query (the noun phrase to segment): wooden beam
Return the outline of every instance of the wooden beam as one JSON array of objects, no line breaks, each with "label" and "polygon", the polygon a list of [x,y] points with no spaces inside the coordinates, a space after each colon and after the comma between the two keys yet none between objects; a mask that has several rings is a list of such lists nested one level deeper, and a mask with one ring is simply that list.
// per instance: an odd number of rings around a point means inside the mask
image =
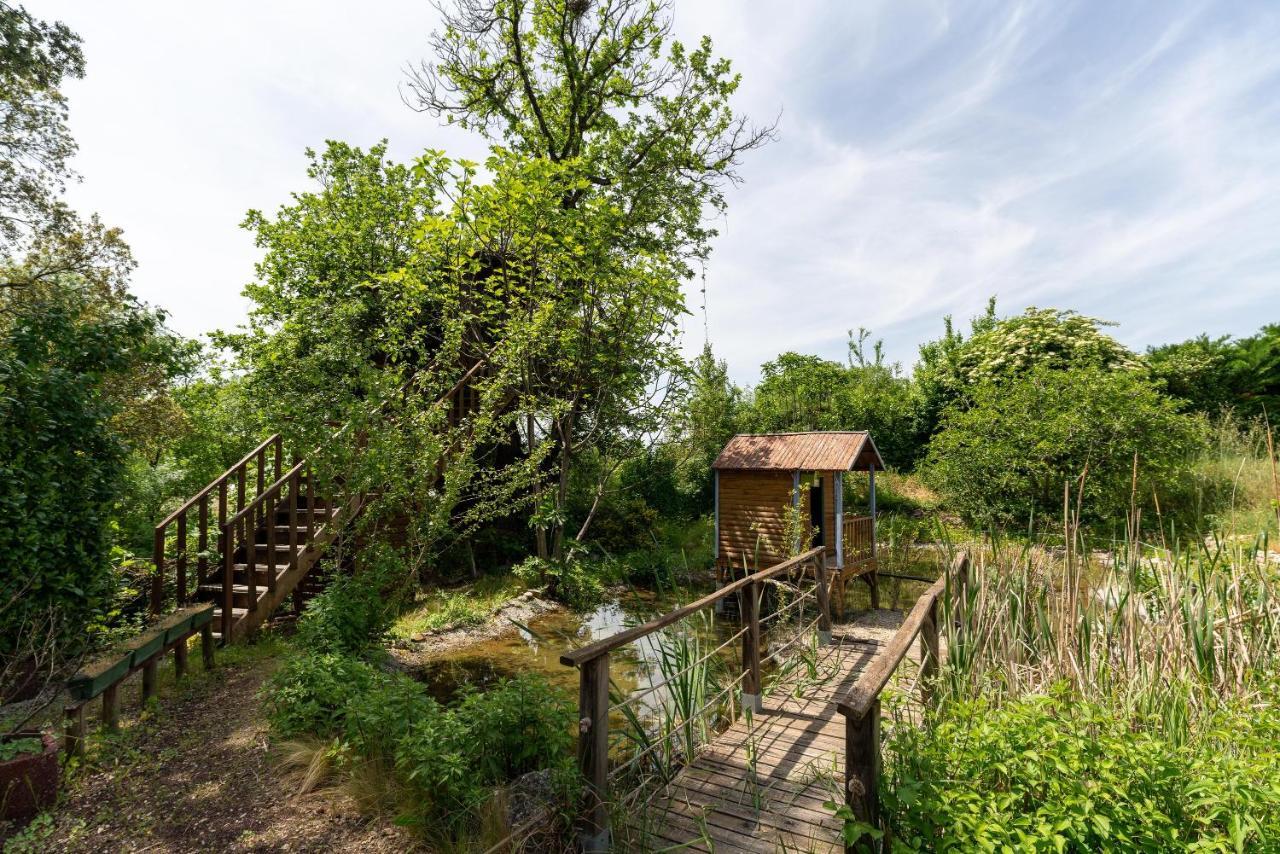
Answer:
[{"label": "wooden beam", "polygon": [[578,749],[579,767],[586,784],[580,827],[581,840],[584,852],[601,852],[609,850],[608,767],[609,658],[607,653],[586,661],[580,669],[579,720],[579,744]]},{"label": "wooden beam", "polygon": [[611,651],[668,626],[720,600],[736,594],[750,583],[762,581],[802,565],[823,551],[823,547],[816,547],[801,554],[728,584],[690,604],[674,610],[642,625],[628,629],[578,649],[565,652],[560,658],[561,663],[567,666],[578,666],[583,662]]},{"label": "wooden beam", "polygon": [[945,576],[937,581],[918,600],[890,642],[867,670],[863,672],[851,690],[838,704],[840,711],[850,717],[862,718],[878,700],[880,694],[898,665],[906,655],[925,620],[933,603],[944,589],[947,581]]}]

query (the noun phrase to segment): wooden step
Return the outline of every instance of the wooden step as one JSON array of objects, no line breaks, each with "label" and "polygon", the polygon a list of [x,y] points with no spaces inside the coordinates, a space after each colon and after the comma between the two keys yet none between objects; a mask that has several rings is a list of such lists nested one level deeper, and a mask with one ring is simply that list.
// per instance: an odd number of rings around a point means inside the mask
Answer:
[{"label": "wooden step", "polygon": [[[265,583],[257,585],[256,596],[251,595],[248,584],[235,582],[232,586],[232,599],[233,607],[237,609],[248,609],[254,607],[259,599],[268,592],[270,588]],[[224,594],[224,589],[222,585],[206,584],[198,588],[199,598],[205,601],[210,601],[220,605],[225,601]]]},{"label": "wooden step", "polygon": [[[294,552],[287,541],[275,543],[274,556],[269,543],[259,542],[254,544],[255,565],[260,566],[273,564],[278,567],[290,565]],[[302,548],[303,544],[299,543],[298,550]]]}]

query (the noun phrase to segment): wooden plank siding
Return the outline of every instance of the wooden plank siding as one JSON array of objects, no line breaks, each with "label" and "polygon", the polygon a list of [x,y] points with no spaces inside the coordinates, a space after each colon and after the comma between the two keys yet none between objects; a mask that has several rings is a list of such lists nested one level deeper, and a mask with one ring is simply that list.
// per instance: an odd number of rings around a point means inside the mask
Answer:
[{"label": "wooden plank siding", "polygon": [[[719,473],[718,518],[719,522],[718,555],[720,563],[741,570],[744,556],[753,569],[784,561],[792,552],[783,539],[786,513],[792,502],[793,474],[788,472],[725,470]],[[835,545],[839,535],[835,515],[835,472],[820,472],[823,498],[826,555],[832,563],[836,555]],[[807,524],[809,519],[808,488],[803,486],[800,491],[801,505],[801,519]]]},{"label": "wooden plank siding", "polygon": [[[791,551],[783,541],[786,508],[791,504],[793,478],[791,472],[726,470],[719,473],[719,558],[721,563],[740,570],[745,559],[753,569],[772,565],[784,561]],[[760,546],[757,559],[757,541]]]}]

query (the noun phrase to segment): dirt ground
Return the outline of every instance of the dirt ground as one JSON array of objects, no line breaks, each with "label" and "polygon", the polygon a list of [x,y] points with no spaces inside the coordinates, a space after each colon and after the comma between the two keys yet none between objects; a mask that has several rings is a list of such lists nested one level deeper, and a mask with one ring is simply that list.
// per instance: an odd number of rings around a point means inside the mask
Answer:
[{"label": "dirt ground", "polygon": [[266,656],[223,665],[207,676],[198,672],[163,692],[157,707],[143,711],[137,707],[137,687],[129,683],[122,696],[128,696],[119,736],[92,741],[85,765],[69,773],[61,805],[7,845],[5,851],[60,852],[329,852],[333,851],[398,852],[415,849],[413,837],[387,820],[362,817],[351,802],[332,790],[295,798],[297,783],[279,770],[271,750],[258,692],[275,663]]}]

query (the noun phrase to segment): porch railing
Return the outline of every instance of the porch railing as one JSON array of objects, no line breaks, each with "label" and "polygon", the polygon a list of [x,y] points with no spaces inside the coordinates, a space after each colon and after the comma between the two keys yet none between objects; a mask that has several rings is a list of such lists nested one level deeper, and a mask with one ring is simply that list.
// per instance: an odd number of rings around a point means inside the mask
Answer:
[{"label": "porch railing", "polygon": [[872,516],[845,516],[843,520],[842,547],[844,565],[849,566],[870,560],[875,557],[874,522]]},{"label": "porch railing", "polygon": [[[888,644],[836,706],[845,719],[845,784],[846,802],[855,817],[867,826],[878,829],[882,826],[879,793],[881,768],[880,745],[881,719],[880,696],[899,665],[907,656],[918,635],[921,639],[921,657],[918,683],[926,706],[931,704],[941,660],[939,634],[942,616],[956,617],[966,606],[970,584],[970,561],[967,553],[959,553],[950,567],[917,601]],[[861,839],[847,842],[846,851],[869,849],[875,844],[869,834]],[[938,606],[940,601],[945,603],[945,611]]]}]

